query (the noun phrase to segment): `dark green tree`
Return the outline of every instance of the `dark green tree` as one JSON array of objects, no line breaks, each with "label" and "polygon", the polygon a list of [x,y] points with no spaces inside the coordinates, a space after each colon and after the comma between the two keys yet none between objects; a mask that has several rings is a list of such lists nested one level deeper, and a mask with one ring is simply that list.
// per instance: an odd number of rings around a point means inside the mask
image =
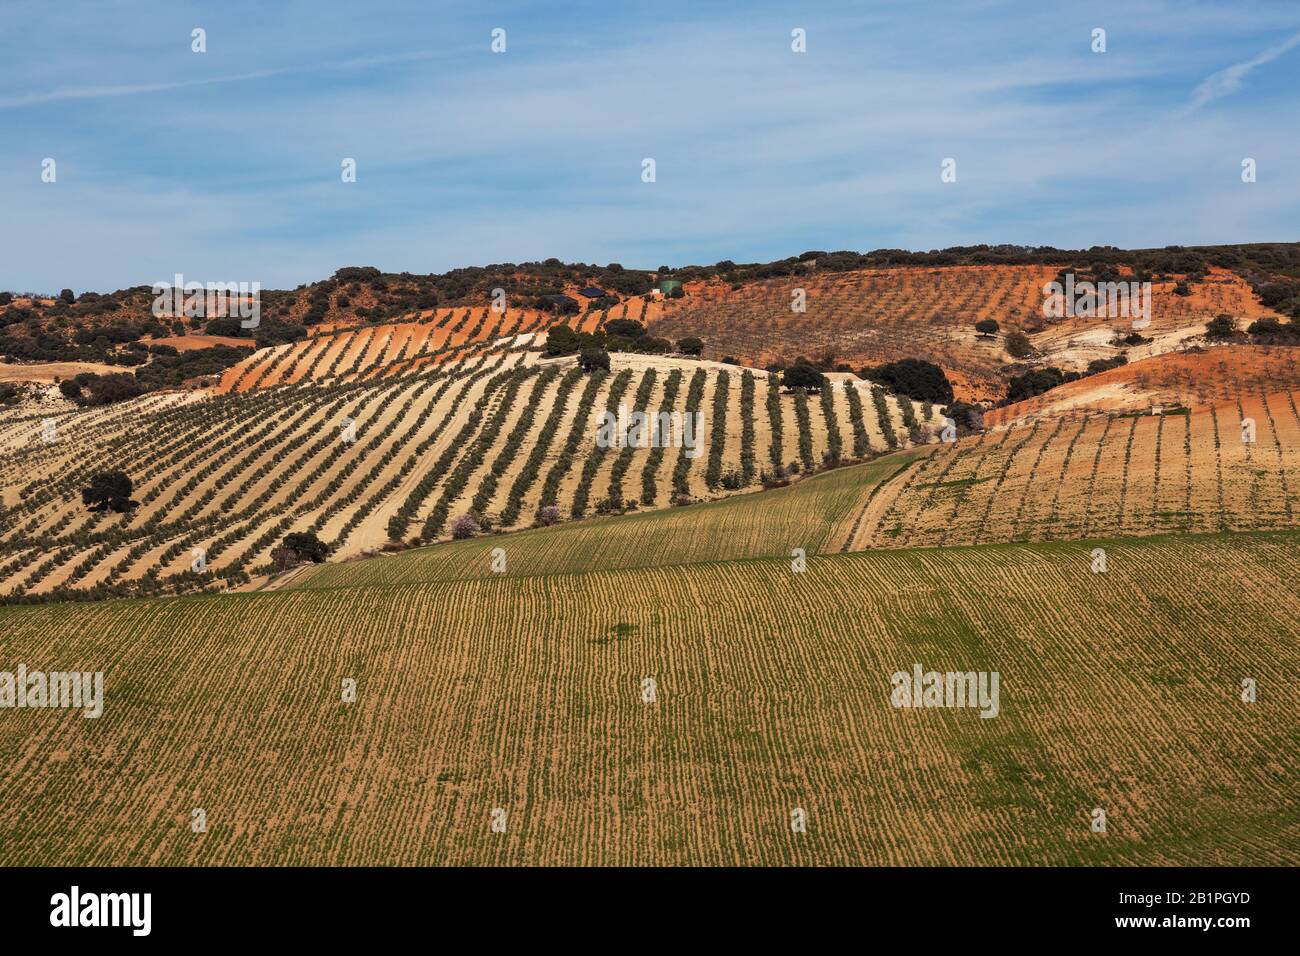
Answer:
[{"label": "dark green tree", "polygon": [[95,473],[92,477],[90,485],[82,490],[83,503],[93,511],[103,511],[108,509],[121,513],[136,507],[138,503],[130,499],[133,488],[132,480],[123,472],[117,471]]},{"label": "dark green tree", "polygon": [[318,563],[324,561],[329,551],[328,546],[318,538],[313,531],[289,533],[283,540],[282,547],[287,550],[292,551],[300,560]]},{"label": "dark green tree", "polygon": [[584,371],[589,372],[599,369],[610,371],[610,360],[609,353],[602,349],[584,349],[579,355],[579,364]]},{"label": "dark green tree", "polygon": [[782,385],[787,388],[802,388],[811,392],[818,392],[826,385],[826,377],[810,363],[797,363],[784,370],[782,377]]}]

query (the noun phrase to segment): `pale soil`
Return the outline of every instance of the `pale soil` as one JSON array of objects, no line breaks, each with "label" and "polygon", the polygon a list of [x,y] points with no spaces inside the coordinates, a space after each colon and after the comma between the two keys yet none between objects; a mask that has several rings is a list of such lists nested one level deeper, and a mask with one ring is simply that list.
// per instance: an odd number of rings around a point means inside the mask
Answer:
[{"label": "pale soil", "polygon": [[86,362],[56,362],[25,365],[0,363],[0,382],[18,382],[51,383],[57,380],[61,381],[82,373],[89,373],[101,375],[125,372],[129,375],[131,371],[128,367]]},{"label": "pale soil", "polygon": [[[449,503],[447,527],[460,515],[468,511],[483,478],[487,475],[502,452],[511,432],[521,417],[536,383],[536,378],[523,382],[520,387],[514,403],[505,410],[504,421],[494,440],[487,448],[481,463],[470,475],[463,491]],[[484,418],[485,425],[503,405],[498,393],[491,410]],[[531,442],[525,440],[516,451],[516,461],[527,455]],[[535,438],[537,426],[534,422],[534,432],[530,438]],[[476,443],[476,438],[465,450]],[[440,494],[432,497],[436,501]]]},{"label": "pale soil", "polygon": [[[372,513],[358,524],[337,556],[344,559],[360,553],[368,548],[380,548],[388,539],[387,522],[423,476],[422,470],[417,466]],[[435,406],[422,428],[412,436],[394,462],[393,467],[400,469],[402,461],[408,458],[427,435],[437,428],[440,422],[460,408],[472,406],[472,400],[466,397],[474,383],[461,381],[452,385]],[[454,421],[423,456],[422,460],[431,464],[441,455],[458,426]],[[349,506],[327,524],[326,530],[340,526],[352,515],[354,508]],[[385,472],[372,485],[372,489],[386,483],[392,472]]]},{"label": "pale soil", "polygon": [[[527,436],[518,453],[502,474],[496,492],[486,510],[499,524],[499,517],[508,502],[510,489],[522,471],[537,440],[541,438],[542,428],[554,404],[564,373],[562,373],[551,383],[542,399],[534,420],[534,436]],[[545,473],[558,455],[558,450],[567,434],[567,426],[576,410],[583,383],[580,379],[571,390],[566,400],[565,409],[555,433],[552,437],[532,485],[523,496],[518,524],[527,524],[531,522],[537,499]]]},{"label": "pale soil", "polygon": [[[588,457],[595,446],[596,429],[608,401],[610,389],[617,371],[612,368],[611,373],[601,385],[593,399],[592,406],[568,471],[560,482],[556,497],[561,513],[567,516],[573,495],[581,480],[581,475]],[[624,401],[629,401],[633,395],[637,378],[634,374],[624,395]],[[561,425],[560,434],[567,437],[572,419]],[[589,508],[594,507],[595,499],[589,496]],[[546,473],[544,469],[539,479],[544,481]],[[578,390],[582,389],[583,383],[579,383]],[[681,395],[677,407],[681,407]]]},{"label": "pale soil", "polygon": [[[437,441],[424,453],[423,460],[431,467],[454,439],[483,391],[486,380],[503,367],[495,361],[485,374],[465,382],[454,383],[437,403],[423,425],[404,446],[402,451],[371,483],[363,499],[381,487],[421,441],[450,416],[451,421],[442,431]],[[387,539],[387,522],[422,476],[421,468],[416,468],[398,488],[365,520],[353,531],[338,557],[347,557],[368,548],[380,547]],[[411,533],[418,533],[419,525],[438,499],[444,482],[440,481],[429,494],[412,525]],[[340,526],[363,501],[359,499],[356,504],[343,509],[326,526],[327,530]],[[420,402],[429,401],[438,389],[436,383],[421,397]],[[456,464],[454,460],[447,474],[454,470]],[[399,427],[398,435],[408,430]],[[412,407],[411,416],[416,415],[416,409]]]},{"label": "pale soil", "polygon": [[[608,499],[613,468],[624,449],[610,446],[606,451],[590,485],[588,500],[587,515],[595,515],[598,503]],[[639,501],[640,495],[640,472],[649,454],[649,448],[638,448],[633,450],[629,466],[622,481],[622,499]],[[636,393],[645,372],[638,370],[633,376],[623,400],[629,413],[637,409]],[[662,403],[665,374],[660,374],[651,390],[644,412],[654,410]],[[601,421],[598,416],[592,416],[588,430],[591,444],[584,442],[585,448],[594,449],[594,437]]]}]

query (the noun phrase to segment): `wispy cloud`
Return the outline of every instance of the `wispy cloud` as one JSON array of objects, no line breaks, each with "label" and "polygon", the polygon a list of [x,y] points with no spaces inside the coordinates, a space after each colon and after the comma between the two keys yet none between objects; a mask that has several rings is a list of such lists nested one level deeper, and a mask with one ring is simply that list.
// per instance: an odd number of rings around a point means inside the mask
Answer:
[{"label": "wispy cloud", "polygon": [[[813,248],[937,247],[1003,240],[1062,246],[1191,244],[1295,238],[1300,189],[1286,164],[1300,153],[1300,131],[1276,119],[1300,103],[1300,55],[1282,56],[1300,42],[1296,0],[1257,0],[1248,19],[1221,0],[1185,7],[1174,0],[1097,0],[1100,11],[1083,21],[1056,5],[1014,0],[953,7],[938,30],[924,4],[872,5],[869,12],[792,15],[780,0],[751,0],[744,17],[703,13],[685,0],[656,0],[653,11],[676,28],[651,32],[627,6],[588,4],[578,11],[507,1],[489,19],[419,0],[385,0],[386,16],[340,0],[268,6],[245,0],[204,7],[212,53],[189,53],[190,15],[132,26],[114,5],[64,0],[79,16],[23,39],[16,4],[0,3],[0,117],[0,209],[22,229],[0,230],[0,287],[110,289],[183,273],[287,288],[357,263],[420,272],[480,263],[560,257],[652,268],[662,263],[766,260]],[[1237,96],[1232,108],[1185,112],[1199,83],[1209,99],[1269,82],[1270,97]],[[1224,144],[1237,144],[1269,173],[1247,188]],[[1109,53],[1090,52],[1091,24],[1113,24]],[[489,28],[509,29],[509,53],[490,52]],[[58,183],[42,182],[40,157],[58,159]],[[941,185],[939,163],[956,157],[960,179]],[[808,53],[789,49],[793,26],[807,27]],[[658,182],[641,182],[642,157],[657,159]],[[339,164],[355,158],[359,179],[343,183]]]},{"label": "wispy cloud", "polygon": [[431,60],[446,54],[433,51],[418,51],[409,53],[384,56],[356,58],[328,63],[316,63],[305,66],[278,68],[182,81],[135,84],[72,87],[0,97],[0,109],[22,107],[60,101],[107,98],[173,91],[182,89],[258,80],[288,75],[351,70],[362,70]]},{"label": "wispy cloud", "polygon": [[1250,72],[1277,59],[1300,44],[1300,31],[1280,43],[1269,48],[1248,60],[1234,64],[1212,74],[1199,84],[1194,92],[1192,101],[1188,108],[1188,112],[1194,111],[1213,101],[1236,93]]}]

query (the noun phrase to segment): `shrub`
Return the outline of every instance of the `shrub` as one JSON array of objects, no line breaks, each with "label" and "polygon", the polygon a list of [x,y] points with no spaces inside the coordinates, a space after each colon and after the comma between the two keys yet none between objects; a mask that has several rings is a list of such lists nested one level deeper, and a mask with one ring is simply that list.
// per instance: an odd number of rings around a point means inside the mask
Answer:
[{"label": "shrub", "polygon": [[1235,318],[1227,314],[1219,314],[1207,324],[1205,336],[1207,340],[1224,341],[1237,337],[1238,332]]},{"label": "shrub", "polygon": [[139,382],[132,376],[120,373],[103,375],[93,375],[82,384],[86,392],[84,403],[91,406],[101,406],[137,397],[144,394],[150,390],[147,386]]},{"label": "shrub", "polygon": [[853,433],[853,455],[860,458],[866,456],[870,450],[869,436],[866,430],[862,401],[858,388],[852,382],[845,390],[850,412],[850,420]]},{"label": "shrub", "polygon": [[1019,331],[1014,331],[1007,334],[1004,341],[1005,348],[1008,354],[1017,359],[1024,359],[1030,357],[1034,351],[1027,335]]},{"label": "shrub", "polygon": [[779,380],[774,373],[768,379],[767,410],[770,426],[770,438],[769,455],[777,477],[782,477],[783,432],[782,411],[780,401]]},{"label": "shrub", "polygon": [[710,439],[708,462],[706,470],[706,486],[711,490],[716,488],[722,479],[722,459],[725,448],[726,432],[726,418],[730,377],[727,372],[720,372],[716,381],[712,412],[712,431]]},{"label": "shrub", "polygon": [[170,355],[160,352],[155,354],[153,360],[148,366],[137,369],[135,379],[141,385],[149,389],[178,386],[188,379],[217,374],[234,365],[251,354],[251,349],[220,345]]},{"label": "shrub", "polygon": [[821,395],[822,412],[827,431],[828,450],[825,454],[825,459],[832,463],[839,462],[843,455],[843,444],[834,409],[834,393],[832,388],[825,388]]},{"label": "shrub", "polygon": [[873,404],[877,414],[878,425],[889,448],[897,448],[899,443],[893,427],[884,390],[878,386],[872,386],[871,391]]},{"label": "shrub", "polygon": [[480,528],[480,522],[474,515],[467,513],[459,516],[452,521],[450,528],[453,539],[465,539],[473,537]]},{"label": "shrub", "polygon": [[1010,379],[1006,403],[1011,403],[1027,399],[1045,392],[1077,377],[1063,372],[1054,366],[1041,369],[1036,369]]},{"label": "shrub", "polygon": [[318,563],[323,562],[329,551],[328,546],[312,531],[290,533],[283,539],[282,548],[291,551],[301,560]]},{"label": "shrub", "polygon": [[945,410],[945,415],[952,420],[959,433],[963,434],[983,429],[983,416],[984,410],[982,406],[964,402],[953,402]]},{"label": "shrub", "polygon": [[704,343],[702,340],[696,337],[687,337],[677,341],[677,350],[682,354],[698,356],[702,354]]},{"label": "shrub", "polygon": [[1256,342],[1282,344],[1295,344],[1300,342],[1300,323],[1293,321],[1284,325],[1276,318],[1269,316],[1255,321],[1248,327],[1247,332]]},{"label": "shrub", "polygon": [[811,364],[805,363],[798,363],[784,370],[782,374],[782,385],[787,388],[802,388],[808,391],[816,392],[821,390],[826,384],[825,376]]},{"label": "shrub", "polygon": [[607,335],[616,336],[630,340],[639,338],[645,335],[646,329],[642,324],[634,320],[620,318],[611,320],[605,324],[604,329]]},{"label": "shrub", "polygon": [[[690,503],[688,479],[688,474],[693,460],[688,456],[689,448],[683,443],[672,473],[672,484],[674,492],[674,504]],[[685,416],[692,418],[700,408],[707,379],[706,371],[702,368],[695,371],[688,385],[684,411]],[[703,435],[693,435],[695,442],[703,442]]]},{"label": "shrub", "polygon": [[753,481],[755,470],[755,444],[756,440],[754,407],[755,399],[755,380],[751,371],[745,370],[741,377],[740,400],[742,421],[741,464],[741,485],[748,485]]},{"label": "shrub", "polygon": [[1122,354],[1113,358],[1107,359],[1098,359],[1090,361],[1087,366],[1085,374],[1090,375],[1098,374],[1127,364],[1127,357]]},{"label": "shrub", "polygon": [[579,365],[584,371],[589,373],[598,369],[606,371],[610,370],[610,360],[609,353],[602,349],[584,349],[579,355]]},{"label": "shrub", "polygon": [[559,325],[551,328],[547,331],[546,352],[551,355],[559,355],[572,353],[577,351],[579,342],[578,335],[574,330],[564,325]]},{"label": "shrub", "polygon": [[952,388],[942,368],[932,363],[917,359],[908,358],[876,367],[863,369],[859,376],[885,385],[896,394],[913,398],[919,401],[929,401],[935,404],[948,404],[953,398]]}]

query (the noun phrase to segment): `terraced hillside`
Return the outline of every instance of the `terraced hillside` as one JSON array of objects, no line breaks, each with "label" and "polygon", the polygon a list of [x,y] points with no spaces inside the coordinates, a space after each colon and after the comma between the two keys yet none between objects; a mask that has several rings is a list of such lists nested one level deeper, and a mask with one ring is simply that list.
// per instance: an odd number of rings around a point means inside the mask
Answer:
[{"label": "terraced hillside", "polygon": [[[806,472],[836,461],[874,456],[922,439],[939,413],[842,378],[820,396],[782,390],[765,373],[691,360],[615,354],[611,371],[583,374],[572,358],[544,359],[525,333],[516,334],[457,341],[454,327],[414,323],[338,334],[286,349],[258,352],[214,392],[161,393],[113,406],[51,414],[12,410],[0,416],[0,491],[5,509],[0,527],[0,593],[11,599],[172,592],[239,586],[270,570],[271,553],[289,531],[313,531],[345,557],[395,542],[445,540],[455,518],[470,512],[495,530],[635,508],[642,510],[751,490],[782,470]],[[680,416],[699,412],[704,423],[696,453],[681,447],[601,447],[596,440],[602,412],[621,408]],[[89,511],[80,497],[92,474],[123,469],[133,481],[136,507],[125,514]]]},{"label": "terraced hillside", "polygon": [[[1050,266],[959,266],[942,268],[887,268],[750,283],[734,291],[722,284],[701,283],[688,298],[669,303],[651,331],[672,338],[688,334],[703,337],[710,357],[730,356],[756,366],[802,354],[814,358],[828,354],[856,369],[909,356],[942,365],[953,381],[959,399],[998,400],[1005,389],[998,371],[1013,359],[1005,353],[1002,337],[983,337],[974,330],[977,321],[993,318],[1006,331],[1026,331],[1041,363],[1078,371],[1091,360],[1115,355],[1114,337],[1132,331],[1130,320],[1077,317],[1044,319],[1044,285],[1053,281],[1060,270]],[[1204,279],[1191,283],[1189,295],[1175,294],[1176,280],[1170,277],[1152,284],[1151,324],[1141,334],[1152,341],[1131,350],[1133,360],[1167,352],[1204,333],[1207,321],[1225,311],[1244,321],[1275,313],[1260,304],[1243,278],[1225,270],[1210,269]],[[805,292],[803,312],[793,309],[799,289]]]},{"label": "terraced hillside", "polygon": [[[77,667],[105,672],[103,715],[91,721],[69,711],[11,710],[0,723],[0,841],[7,864],[373,864],[396,865],[615,864],[983,865],[1048,864],[1295,865],[1300,862],[1300,823],[1293,791],[1300,760],[1294,682],[1300,609],[1292,574],[1299,535],[1281,533],[1108,541],[1108,573],[1089,573],[1090,545],[1060,543],[816,556],[797,574],[786,557],[699,565],[238,595],[0,609],[7,656],[32,668]],[[975,709],[896,709],[890,705],[891,674],[923,668],[1000,674],[999,716],[983,720]],[[1245,678],[1259,686],[1254,702],[1241,700]],[[194,809],[204,810],[206,832],[191,829]],[[1098,808],[1107,815],[1104,834],[1090,829]]]}]

